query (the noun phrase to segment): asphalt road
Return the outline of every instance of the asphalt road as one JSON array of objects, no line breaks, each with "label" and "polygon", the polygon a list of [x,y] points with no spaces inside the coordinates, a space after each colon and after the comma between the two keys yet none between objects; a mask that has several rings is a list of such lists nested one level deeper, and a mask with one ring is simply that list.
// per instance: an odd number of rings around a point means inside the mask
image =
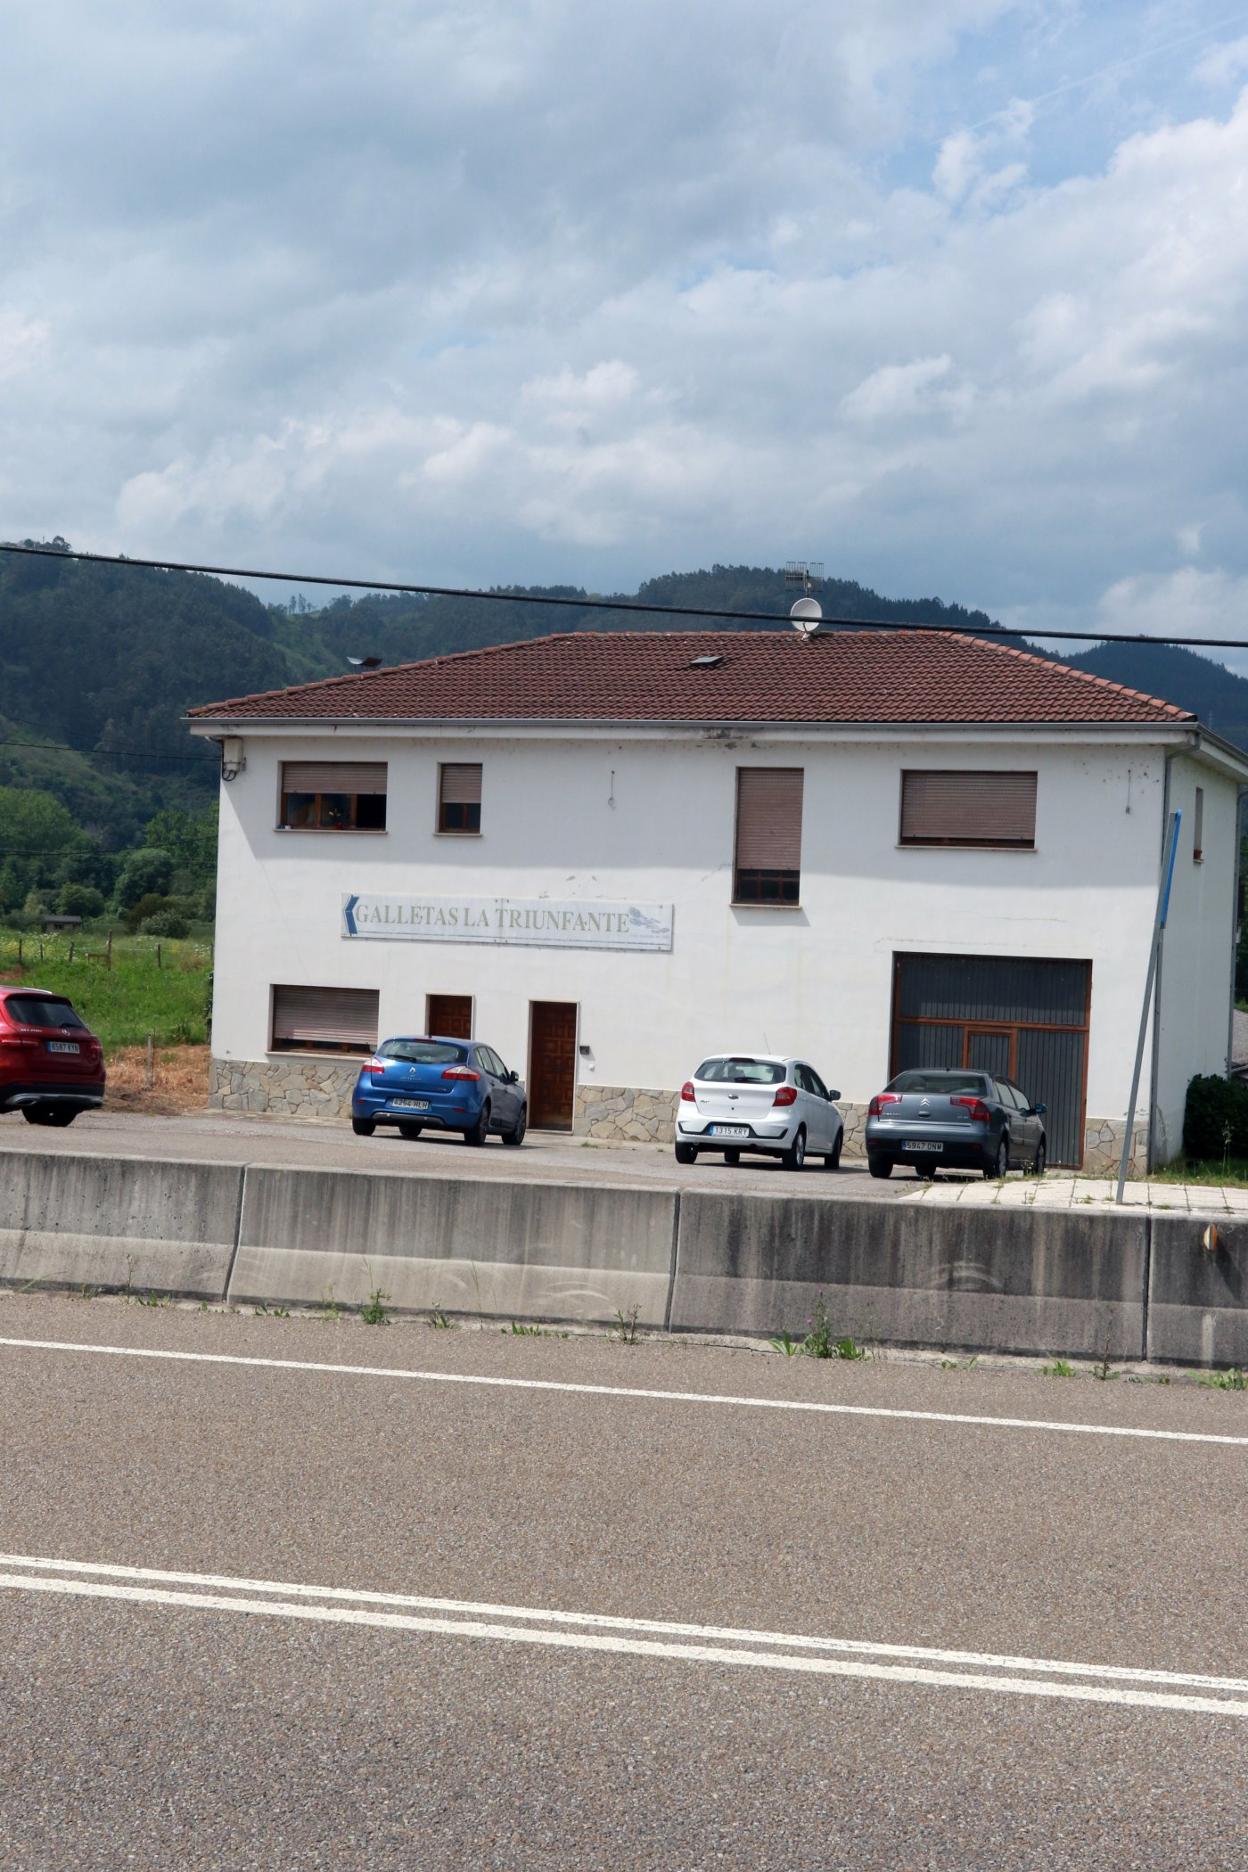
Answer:
[{"label": "asphalt road", "polygon": [[556,1133],[529,1132],[522,1148],[512,1149],[491,1138],[483,1149],[470,1149],[459,1138],[403,1140],[394,1133],[379,1132],[371,1139],[355,1138],[347,1122],[253,1118],[213,1112],[163,1117],[104,1111],[84,1114],[64,1131],[29,1125],[16,1116],[0,1117],[0,1149],[81,1152],[110,1155],[453,1176],[496,1177],[508,1180],[655,1183],[668,1187],[724,1186],[818,1196],[847,1196],[888,1200],[916,1193],[917,1179],[903,1170],[887,1181],[870,1178],[864,1163],[846,1164],[835,1173],[812,1161],[801,1174],[788,1172],[776,1161],[746,1158],[734,1168],[711,1156],[692,1166],[679,1166],[669,1146],[599,1143]]},{"label": "asphalt road", "polygon": [[9,1872],[145,1868],[766,1868],[1156,1868],[1227,1872],[1246,1863],[1243,1791],[1248,1759],[1248,1643],[1242,1615],[1248,1396],[901,1362],[829,1364],[719,1348],[220,1315],[95,1300],[0,1297],[3,1547],[0,1563],[0,1864]]}]

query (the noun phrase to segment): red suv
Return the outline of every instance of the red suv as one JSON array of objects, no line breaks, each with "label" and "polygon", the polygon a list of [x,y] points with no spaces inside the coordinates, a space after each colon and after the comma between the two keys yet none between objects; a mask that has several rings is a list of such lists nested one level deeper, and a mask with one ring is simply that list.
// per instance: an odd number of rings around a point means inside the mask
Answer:
[{"label": "red suv", "polygon": [[0,985],[0,1112],[20,1109],[29,1123],[66,1127],[82,1111],[102,1105],[106,1077],[101,1042],[89,1031],[67,998],[46,990]]}]

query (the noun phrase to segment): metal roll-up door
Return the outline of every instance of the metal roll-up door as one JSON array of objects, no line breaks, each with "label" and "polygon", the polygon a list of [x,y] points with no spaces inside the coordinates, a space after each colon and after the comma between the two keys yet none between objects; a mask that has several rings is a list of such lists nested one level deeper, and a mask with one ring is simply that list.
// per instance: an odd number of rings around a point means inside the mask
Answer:
[{"label": "metal roll-up door", "polygon": [[939,954],[906,954],[896,956],[891,1073],[919,1066],[983,1070],[1012,1080],[1034,1101],[1045,1102],[1048,1162],[1077,1168],[1083,1161],[1091,965],[1087,960]]},{"label": "metal roll-up door", "polygon": [[902,774],[901,839],[903,843],[1012,845],[1034,846],[1037,778],[1036,772],[1006,771],[907,770]]},{"label": "metal roll-up door", "polygon": [[379,996],[376,990],[277,985],[273,991],[273,1044],[276,1049],[305,1047],[368,1052],[376,1046],[378,1037]]},{"label": "metal roll-up door", "polygon": [[736,862],[738,870],[799,871],[804,769],[745,768],[738,770]]},{"label": "metal roll-up door", "polygon": [[446,763],[441,766],[441,802],[447,805],[480,805],[482,793],[482,765],[478,763]]},{"label": "metal roll-up door", "polygon": [[367,795],[385,795],[387,790],[387,763],[328,762],[284,762],[282,769],[283,793]]}]

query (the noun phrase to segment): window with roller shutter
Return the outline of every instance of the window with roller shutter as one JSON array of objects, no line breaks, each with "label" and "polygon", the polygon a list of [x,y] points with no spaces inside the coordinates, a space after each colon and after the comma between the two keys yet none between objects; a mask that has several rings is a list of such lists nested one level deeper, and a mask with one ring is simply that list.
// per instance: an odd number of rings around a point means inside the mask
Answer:
[{"label": "window with roller shutter", "polygon": [[282,762],[280,827],[286,830],[385,831],[387,796],[387,763],[322,761],[321,762]]},{"label": "window with roller shutter", "polygon": [[746,768],[737,770],[737,787],[733,901],[742,905],[797,905],[800,895],[801,826],[804,770],[789,768]]},{"label": "window with roller shutter", "polygon": [[272,1023],[271,1050],[320,1051],[357,1054],[373,1052],[378,1041],[379,998],[377,990],[276,985],[272,989]]},{"label": "window with roller shutter", "polygon": [[1034,848],[1037,780],[1035,771],[907,770],[901,774],[901,845]]},{"label": "window with roller shutter", "polygon": [[437,828],[440,833],[469,834],[479,833],[481,825],[482,770],[481,763],[442,763],[439,768],[438,816]]}]

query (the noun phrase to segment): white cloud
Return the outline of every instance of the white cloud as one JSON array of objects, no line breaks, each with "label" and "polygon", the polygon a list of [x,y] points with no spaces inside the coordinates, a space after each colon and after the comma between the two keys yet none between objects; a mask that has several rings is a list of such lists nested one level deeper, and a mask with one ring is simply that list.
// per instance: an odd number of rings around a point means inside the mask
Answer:
[{"label": "white cloud", "polygon": [[[891,593],[938,592],[1018,618],[1094,622],[1120,586],[1139,599],[1198,554],[1202,577],[1248,578],[1248,531],[1236,411],[1248,395],[1248,98],[1194,118],[1162,62],[1098,91],[1061,91],[1067,72],[1097,67],[1087,10],[1061,0],[887,0],[853,13],[792,0],[695,0],[677,10],[649,0],[607,11],[562,0],[426,0],[408,9],[362,0],[348,34],[330,0],[274,0],[270,8],[124,0],[105,17],[76,0],[52,0],[10,28],[0,150],[7,246],[0,345],[3,532],[62,532],[86,545],[454,580],[573,580],[608,589],[674,566],[805,553]],[[1134,13],[1123,6],[1103,28],[1131,51]],[[1208,72],[1238,69],[1235,42],[1208,52]]]},{"label": "white cloud", "polygon": [[1098,622],[1112,632],[1142,632],[1149,635],[1182,635],[1216,639],[1248,638],[1248,575],[1186,567],[1165,574],[1141,574],[1117,580],[1102,596],[1097,611]]}]

